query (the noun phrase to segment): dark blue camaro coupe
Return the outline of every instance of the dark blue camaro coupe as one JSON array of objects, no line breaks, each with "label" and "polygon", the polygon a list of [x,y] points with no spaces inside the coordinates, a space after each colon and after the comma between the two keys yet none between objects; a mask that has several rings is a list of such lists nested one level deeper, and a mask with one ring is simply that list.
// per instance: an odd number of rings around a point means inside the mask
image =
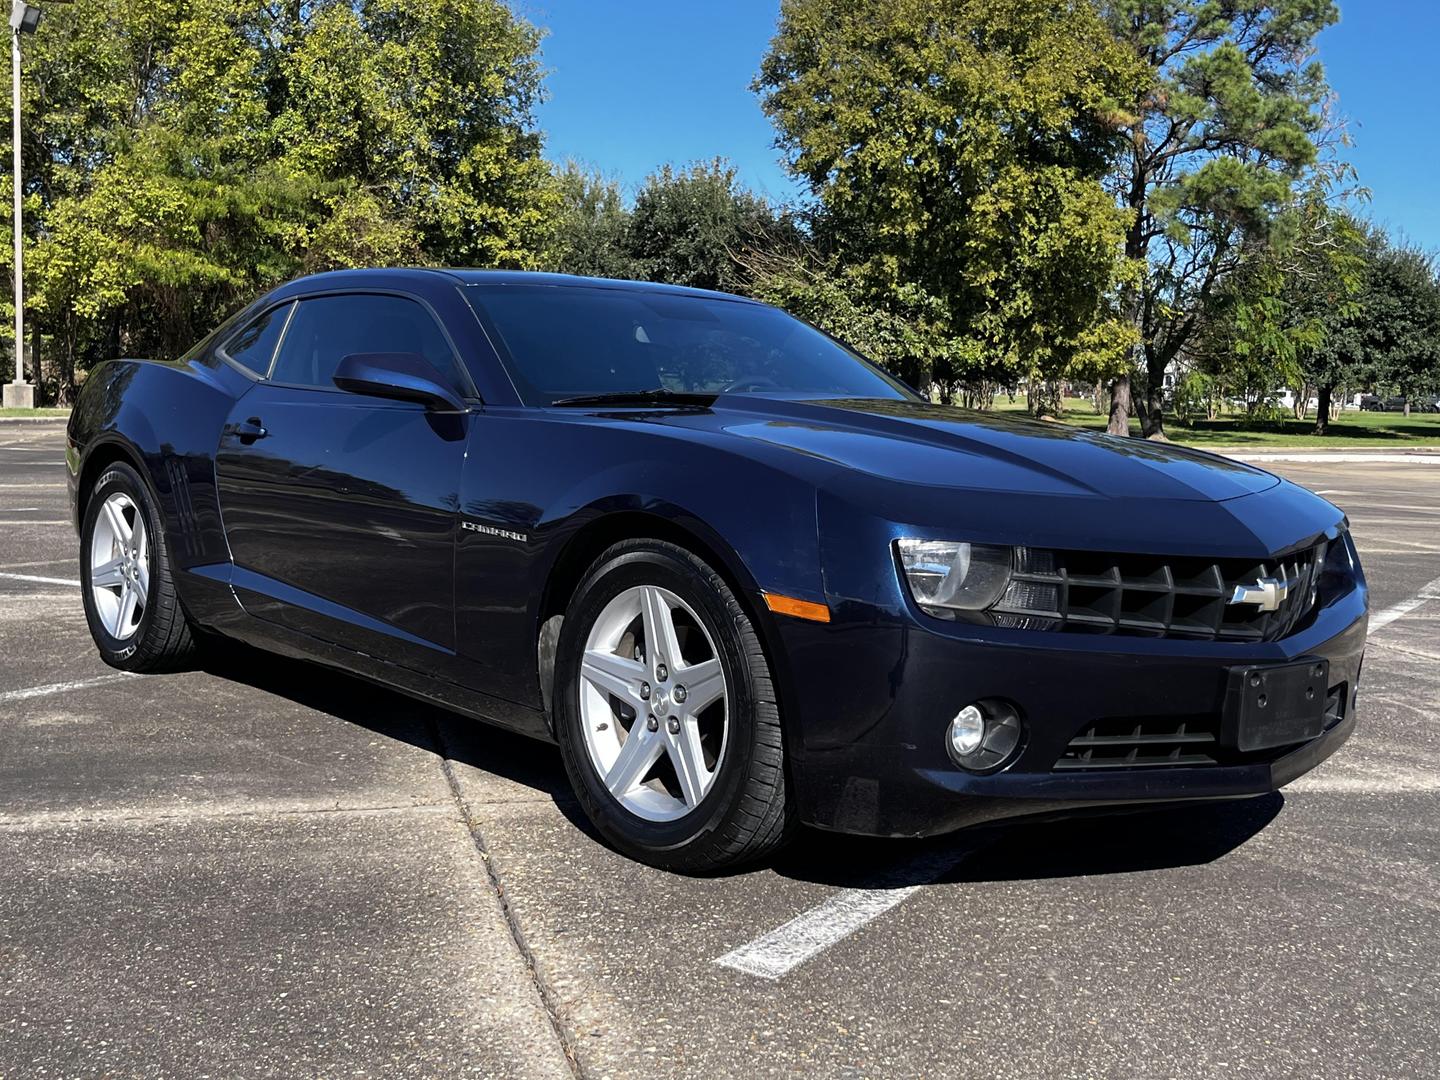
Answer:
[{"label": "dark blue camaro coupe", "polygon": [[771,307],[725,295],[662,286],[515,273],[383,269],[310,276],[263,296],[174,363],[116,360],[92,372],[69,425],[68,465],[89,625],[105,662],[129,671],[182,667],[200,642],[227,637],[332,665],[496,724],[558,743],[578,799],[599,830],[622,851],[668,869],[704,871],[773,851],[799,822],[864,835],[924,835],[1011,815],[1270,792],[1320,763],[1351,734],[1367,624],[1367,589],[1342,513],[1325,501],[1258,469],[1202,453],[934,406],[827,336]]}]

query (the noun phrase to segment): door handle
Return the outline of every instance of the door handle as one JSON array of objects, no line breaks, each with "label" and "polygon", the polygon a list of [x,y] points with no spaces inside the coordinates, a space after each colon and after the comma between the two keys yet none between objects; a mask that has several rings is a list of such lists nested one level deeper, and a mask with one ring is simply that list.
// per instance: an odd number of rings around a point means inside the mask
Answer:
[{"label": "door handle", "polygon": [[232,425],[231,431],[238,437],[242,444],[249,445],[260,439],[267,437],[268,432],[258,417],[252,417],[244,421]]}]

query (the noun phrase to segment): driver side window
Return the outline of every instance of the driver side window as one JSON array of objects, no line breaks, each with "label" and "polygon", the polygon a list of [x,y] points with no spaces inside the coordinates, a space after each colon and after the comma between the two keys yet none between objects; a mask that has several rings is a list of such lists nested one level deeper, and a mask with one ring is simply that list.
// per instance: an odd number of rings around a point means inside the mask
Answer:
[{"label": "driver side window", "polygon": [[418,303],[404,297],[368,294],[346,294],[301,300],[282,341],[271,376],[272,382],[333,389],[332,377],[341,360],[350,354],[400,352],[420,354],[433,366],[443,382],[463,397],[471,392],[445,336],[427,310]]}]

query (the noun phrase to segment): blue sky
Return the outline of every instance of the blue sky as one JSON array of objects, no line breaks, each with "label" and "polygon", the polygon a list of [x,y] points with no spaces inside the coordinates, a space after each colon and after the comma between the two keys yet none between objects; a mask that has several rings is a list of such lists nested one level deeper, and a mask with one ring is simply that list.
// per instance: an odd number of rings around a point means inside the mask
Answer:
[{"label": "blue sky", "polygon": [[[728,156],[750,187],[777,200],[797,194],[773,146],[773,132],[749,86],[774,30],[778,0],[516,0],[521,13],[550,32],[543,47],[550,99],[539,112],[552,159],[576,158],[617,178],[631,190],[661,163]],[[1355,143],[1347,154],[1374,197],[1365,212],[1394,232],[1431,249],[1440,250],[1440,70],[1434,51],[1440,36],[1440,3],[1430,0],[1341,0],[1342,23],[1322,34],[1318,45]]]}]

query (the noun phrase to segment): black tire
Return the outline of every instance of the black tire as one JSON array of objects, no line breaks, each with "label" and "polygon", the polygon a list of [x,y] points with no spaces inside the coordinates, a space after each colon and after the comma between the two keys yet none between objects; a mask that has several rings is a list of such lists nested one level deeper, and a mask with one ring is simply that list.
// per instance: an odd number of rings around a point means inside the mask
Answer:
[{"label": "black tire", "polygon": [[[666,870],[703,874],[759,859],[778,849],[791,834],[794,818],[787,781],[778,701],[767,660],[748,616],[723,578],[694,554],[671,543],[634,539],[612,546],[591,566],[570,601],[559,638],[553,702],[556,734],[572,787],[590,821],[615,848],[640,861]],[[733,697],[726,748],[710,790],[694,809],[674,821],[649,821],[629,811],[610,793],[593,765],[581,731],[579,669],[588,633],[607,603],[629,587],[658,584],[684,600],[707,625]]]},{"label": "black tire", "polygon": [[[83,603],[90,633],[105,664],[128,672],[149,673],[182,670],[192,667],[196,649],[195,636],[175,592],[164,528],[156,501],[144,479],[129,465],[118,461],[103,472],[89,493],[82,525],[80,561]],[[148,543],[149,591],[136,630],[122,641],[111,634],[98,614],[91,586],[91,558],[95,526],[108,497],[122,491],[143,516]]]}]

